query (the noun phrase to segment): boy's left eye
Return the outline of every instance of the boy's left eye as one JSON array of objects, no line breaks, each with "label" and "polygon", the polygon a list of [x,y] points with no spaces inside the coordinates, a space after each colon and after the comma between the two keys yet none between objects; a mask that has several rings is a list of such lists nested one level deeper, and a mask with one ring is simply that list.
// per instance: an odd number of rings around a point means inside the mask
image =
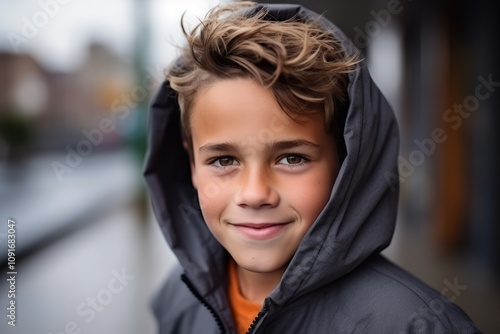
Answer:
[{"label": "boy's left eye", "polygon": [[301,156],[297,155],[288,155],[286,156],[285,156],[278,161],[278,163],[286,165],[296,165],[304,163],[307,160]]}]

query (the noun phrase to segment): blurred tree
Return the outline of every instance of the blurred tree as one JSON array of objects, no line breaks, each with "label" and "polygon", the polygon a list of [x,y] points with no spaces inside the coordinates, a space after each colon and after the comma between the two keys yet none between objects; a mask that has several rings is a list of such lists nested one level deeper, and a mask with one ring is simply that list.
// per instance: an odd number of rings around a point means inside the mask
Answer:
[{"label": "blurred tree", "polygon": [[31,144],[34,136],[34,125],[32,119],[26,116],[16,108],[11,107],[4,110],[0,110],[0,139],[6,146],[6,151],[7,159],[11,161],[17,161],[25,155]]}]

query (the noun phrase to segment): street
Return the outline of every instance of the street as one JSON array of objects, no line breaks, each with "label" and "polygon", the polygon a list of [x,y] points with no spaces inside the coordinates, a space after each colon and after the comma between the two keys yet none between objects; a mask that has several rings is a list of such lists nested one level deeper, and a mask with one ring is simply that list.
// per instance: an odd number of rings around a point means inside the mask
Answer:
[{"label": "street", "polygon": [[140,167],[127,152],[110,152],[97,154],[83,164],[64,183],[59,183],[48,167],[53,157],[42,157],[33,159],[17,179],[10,170],[9,180],[2,179],[0,196],[2,217],[5,221],[1,228],[1,258],[5,265],[7,260],[6,235],[7,218],[14,219],[17,225],[16,236],[16,290],[15,297],[16,315],[15,328],[7,323],[7,281],[2,279],[0,285],[0,307],[5,314],[0,324],[0,333],[53,333],[120,333],[155,333],[156,325],[149,307],[150,300],[161,283],[173,261],[167,246],[150,212],[145,217],[138,208],[136,199],[141,179]]}]

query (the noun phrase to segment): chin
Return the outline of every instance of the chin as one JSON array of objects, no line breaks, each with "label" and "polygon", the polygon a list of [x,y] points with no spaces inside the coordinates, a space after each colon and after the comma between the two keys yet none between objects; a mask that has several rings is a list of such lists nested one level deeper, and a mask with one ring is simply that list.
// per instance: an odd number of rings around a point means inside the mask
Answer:
[{"label": "chin", "polygon": [[251,272],[258,273],[267,273],[284,272],[288,263],[288,262],[284,263],[280,261],[275,261],[263,260],[262,257],[255,257],[251,259],[246,259],[242,260],[242,259],[235,258],[236,263],[242,268]]}]

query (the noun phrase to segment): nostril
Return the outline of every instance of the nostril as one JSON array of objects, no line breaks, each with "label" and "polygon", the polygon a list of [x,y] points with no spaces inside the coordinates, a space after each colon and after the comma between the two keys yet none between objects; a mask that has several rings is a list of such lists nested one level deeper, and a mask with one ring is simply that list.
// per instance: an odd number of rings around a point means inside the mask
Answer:
[{"label": "nostril", "polygon": [[242,207],[259,208],[273,207],[277,205],[279,201],[279,197],[277,193],[269,183],[260,180],[260,182],[252,181],[243,184],[237,193],[235,199],[236,203]]}]

